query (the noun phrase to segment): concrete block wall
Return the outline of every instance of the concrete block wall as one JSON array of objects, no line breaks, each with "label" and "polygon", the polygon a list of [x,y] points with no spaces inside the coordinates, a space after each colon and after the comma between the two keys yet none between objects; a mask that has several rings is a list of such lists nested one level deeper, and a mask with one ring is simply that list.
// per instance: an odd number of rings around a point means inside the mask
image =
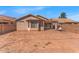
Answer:
[{"label": "concrete block wall", "polygon": [[0,34],[6,33],[9,32],[17,30],[16,29],[16,25],[10,24],[0,24]]}]

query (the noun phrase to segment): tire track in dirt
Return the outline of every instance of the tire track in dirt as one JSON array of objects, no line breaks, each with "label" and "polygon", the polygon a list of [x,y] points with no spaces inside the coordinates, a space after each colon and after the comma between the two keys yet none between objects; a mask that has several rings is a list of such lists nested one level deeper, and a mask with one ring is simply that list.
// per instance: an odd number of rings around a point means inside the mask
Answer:
[{"label": "tire track in dirt", "polygon": [[[0,49],[2,49],[8,46],[12,46],[10,45],[17,43],[21,41],[21,42],[25,40],[23,39],[19,40],[18,40],[5,44],[4,45],[0,47]],[[26,43],[30,41],[28,39]]]}]

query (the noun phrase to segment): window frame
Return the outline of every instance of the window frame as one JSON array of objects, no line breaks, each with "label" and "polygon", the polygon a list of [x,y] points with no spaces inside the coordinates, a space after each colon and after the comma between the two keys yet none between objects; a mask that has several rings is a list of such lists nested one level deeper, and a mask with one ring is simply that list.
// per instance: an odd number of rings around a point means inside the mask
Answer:
[{"label": "window frame", "polygon": [[31,28],[37,28],[37,26],[38,22],[36,21],[31,21]]}]

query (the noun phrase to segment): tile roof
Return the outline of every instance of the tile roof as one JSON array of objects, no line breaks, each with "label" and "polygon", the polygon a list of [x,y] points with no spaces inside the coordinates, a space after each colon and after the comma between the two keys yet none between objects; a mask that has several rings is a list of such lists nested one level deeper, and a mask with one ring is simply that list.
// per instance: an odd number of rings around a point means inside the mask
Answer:
[{"label": "tile roof", "polygon": [[60,23],[72,22],[76,22],[70,19],[62,18],[56,18],[51,20],[56,21]]},{"label": "tile roof", "polygon": [[39,15],[35,15],[38,17],[45,20],[49,20],[47,18]]},{"label": "tile roof", "polygon": [[[35,15],[37,16],[31,14],[27,14],[29,15],[26,15],[22,17],[21,17],[18,19],[16,20],[18,21],[31,16],[39,19],[36,20],[40,20],[45,21],[45,23],[57,22],[62,23],[73,22],[77,22],[67,18],[55,18],[49,19],[39,15]],[[31,19],[30,18],[30,20],[31,20]]]},{"label": "tile roof", "polygon": [[28,14],[28,15],[21,17],[18,19],[16,20],[18,21],[31,16],[39,19],[40,20],[45,20],[42,18],[37,16],[31,15],[33,14]]},{"label": "tile roof", "polygon": [[0,21],[6,21],[4,20],[11,21],[16,21],[16,18],[11,17],[7,16],[0,15]]}]

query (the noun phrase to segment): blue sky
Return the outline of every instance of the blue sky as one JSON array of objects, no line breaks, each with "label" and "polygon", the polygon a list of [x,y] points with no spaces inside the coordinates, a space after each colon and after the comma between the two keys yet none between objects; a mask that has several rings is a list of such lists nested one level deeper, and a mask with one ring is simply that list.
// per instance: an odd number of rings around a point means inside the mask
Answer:
[{"label": "blue sky", "polygon": [[60,13],[62,12],[66,12],[68,18],[73,19],[71,20],[79,21],[79,6],[0,6],[0,15],[4,15],[18,18],[28,14],[31,14],[44,16],[48,18],[55,18],[59,17]]}]

